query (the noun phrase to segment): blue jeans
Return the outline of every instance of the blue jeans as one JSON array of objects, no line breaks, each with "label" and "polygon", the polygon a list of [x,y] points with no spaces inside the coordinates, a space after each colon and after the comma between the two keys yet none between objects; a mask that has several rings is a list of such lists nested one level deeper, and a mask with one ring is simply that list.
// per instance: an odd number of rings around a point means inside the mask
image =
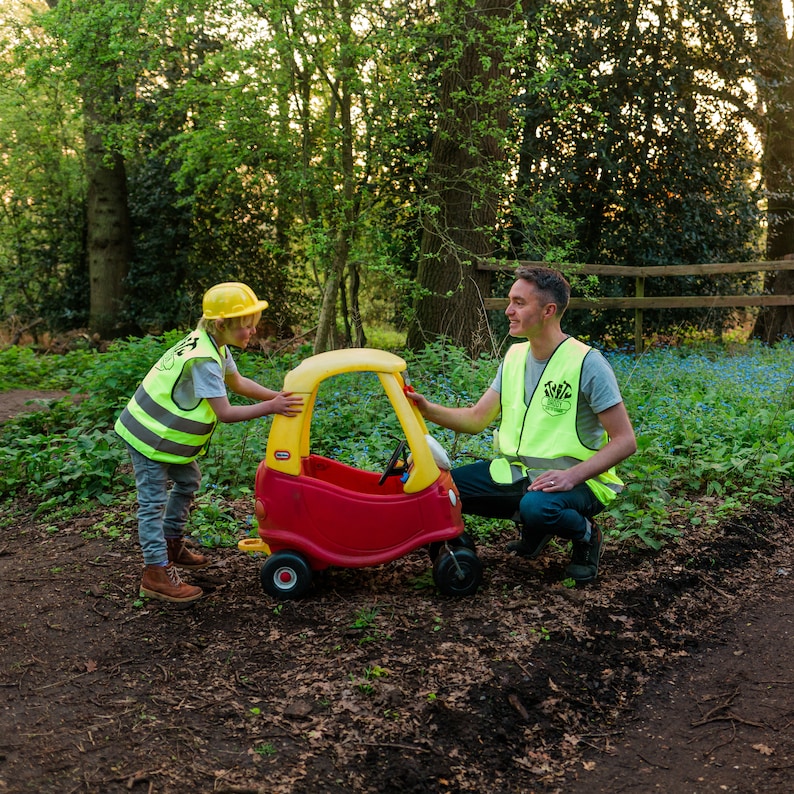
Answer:
[{"label": "blue jeans", "polygon": [[527,479],[508,485],[497,484],[490,476],[488,461],[479,461],[452,470],[452,476],[460,494],[463,513],[502,519],[511,519],[518,515],[523,526],[535,531],[545,529],[550,533],[569,540],[589,540],[590,528],[587,520],[603,510],[604,506],[584,482],[570,491],[559,492],[527,491]]},{"label": "blue jeans", "polygon": [[[200,486],[201,474],[197,463],[193,461],[184,464],[166,463],[153,460],[127,445],[134,471],[138,501],[138,534],[145,565],[162,565],[168,562],[166,538],[182,537],[194,494]],[[168,480],[173,481],[173,487],[168,491]]]}]

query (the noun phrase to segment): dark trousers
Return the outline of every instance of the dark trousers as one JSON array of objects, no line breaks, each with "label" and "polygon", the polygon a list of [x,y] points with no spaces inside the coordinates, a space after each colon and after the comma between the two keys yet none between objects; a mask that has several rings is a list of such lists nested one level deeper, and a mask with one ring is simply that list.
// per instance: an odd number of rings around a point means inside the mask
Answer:
[{"label": "dark trousers", "polygon": [[604,506],[584,482],[570,491],[559,492],[527,491],[527,479],[507,486],[494,482],[489,473],[489,461],[479,461],[452,470],[453,479],[459,491],[463,513],[501,519],[513,519],[517,514],[522,525],[534,531],[547,528],[548,533],[570,540],[582,540],[588,536],[587,520],[603,510]]}]

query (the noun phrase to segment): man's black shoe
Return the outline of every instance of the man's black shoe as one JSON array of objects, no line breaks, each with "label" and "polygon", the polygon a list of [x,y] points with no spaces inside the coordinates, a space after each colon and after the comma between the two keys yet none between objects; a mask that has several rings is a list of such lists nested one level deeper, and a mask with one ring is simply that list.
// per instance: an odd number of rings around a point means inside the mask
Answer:
[{"label": "man's black shoe", "polygon": [[538,557],[546,546],[554,536],[553,534],[546,534],[542,530],[534,533],[524,529],[521,533],[521,537],[517,540],[512,541],[507,544],[506,549],[510,552],[514,552],[517,556],[524,557],[531,559]]},{"label": "man's black shoe", "polygon": [[592,524],[590,541],[573,541],[572,548],[571,562],[566,569],[566,576],[573,579],[578,583],[589,583],[596,579],[598,572],[600,558],[603,547],[603,537],[601,529],[596,524]]}]

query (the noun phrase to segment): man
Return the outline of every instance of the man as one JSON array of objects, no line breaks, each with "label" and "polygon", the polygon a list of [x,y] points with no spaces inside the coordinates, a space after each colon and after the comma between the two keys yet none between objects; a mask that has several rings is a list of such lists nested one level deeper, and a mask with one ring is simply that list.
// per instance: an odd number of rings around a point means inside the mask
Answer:
[{"label": "man", "polygon": [[612,369],[601,354],[562,331],[560,322],[570,299],[570,285],[558,271],[542,267],[518,267],[506,311],[510,336],[527,340],[523,343],[511,345],[494,381],[474,406],[453,409],[432,403],[419,393],[408,392],[426,419],[456,432],[478,434],[500,416],[496,458],[456,468],[452,473],[462,501],[463,512],[495,518],[511,518],[519,511],[521,538],[508,544],[508,549],[531,559],[538,556],[554,535],[572,541],[572,556],[565,575],[582,584],[596,579],[603,542],[602,531],[593,520],[623,487],[613,468],[636,451],[635,436]]}]

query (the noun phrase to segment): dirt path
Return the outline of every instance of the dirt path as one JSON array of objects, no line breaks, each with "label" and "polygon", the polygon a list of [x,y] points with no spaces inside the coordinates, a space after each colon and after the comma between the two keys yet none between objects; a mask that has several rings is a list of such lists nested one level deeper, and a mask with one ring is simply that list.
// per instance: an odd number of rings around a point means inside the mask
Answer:
[{"label": "dirt path", "polygon": [[609,794],[659,792],[679,794],[709,794],[713,792],[791,792],[794,767],[794,584],[791,567],[780,568],[775,579],[760,592],[725,594],[726,599],[735,604],[738,613],[718,628],[705,649],[661,670],[635,704],[609,756],[589,754],[595,766],[571,791]]},{"label": "dirt path", "polygon": [[[478,551],[485,564],[485,585],[473,599],[443,599],[429,586],[428,559],[421,551],[378,569],[330,571],[301,602],[275,603],[262,594],[257,562],[233,549],[212,549],[213,566],[190,576],[208,595],[183,609],[137,599],[140,564],[131,507],[100,508],[52,524],[36,517],[34,503],[0,504],[0,793],[169,794],[303,794],[487,792],[492,794],[661,792],[675,794],[734,792],[788,794],[794,762],[794,647],[794,577],[791,533],[794,493],[786,491],[782,504],[709,529],[682,526],[681,538],[656,555],[608,542],[601,576],[595,586],[567,591],[559,583],[567,556],[555,548],[535,563],[510,557],[499,542]],[[244,523],[251,505],[233,506]]]},{"label": "dirt path", "polygon": [[0,424],[19,413],[31,411],[45,410],[52,401],[68,396],[68,392],[56,391],[10,390],[12,391],[0,392]]}]

